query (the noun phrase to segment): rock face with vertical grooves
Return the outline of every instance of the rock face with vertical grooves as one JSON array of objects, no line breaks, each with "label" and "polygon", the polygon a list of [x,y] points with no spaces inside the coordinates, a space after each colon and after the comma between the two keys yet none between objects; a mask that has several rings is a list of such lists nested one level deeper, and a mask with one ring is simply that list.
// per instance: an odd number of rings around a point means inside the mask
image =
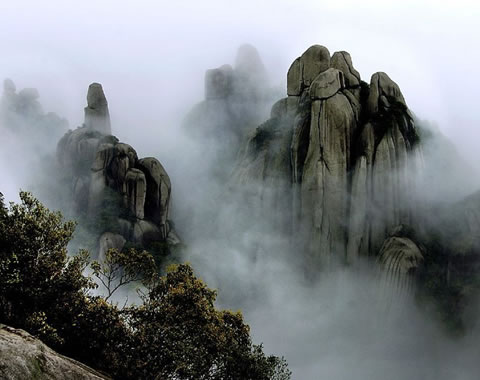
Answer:
[{"label": "rock face with vertical grooves", "polygon": [[404,292],[408,293],[413,289],[415,281],[415,276],[419,270],[424,261],[423,255],[420,249],[412,240],[407,237],[391,236],[385,240],[380,250],[378,258],[378,262],[383,270],[384,281],[394,288],[398,292]]},{"label": "rock face with vertical grooves", "polygon": [[[85,110],[85,125],[69,132],[59,141],[57,148],[57,159],[62,170],[71,181],[72,199],[76,213],[91,219],[103,221],[99,231],[99,253],[101,257],[108,248],[121,248],[128,242],[145,245],[155,241],[166,242],[171,230],[169,220],[171,192],[171,184],[167,173],[159,161],[152,157],[140,159],[132,146],[119,142],[116,137],[105,133],[110,128],[107,103],[101,85],[94,83],[88,88],[88,105]],[[97,115],[102,115],[106,117],[98,120]],[[173,241],[179,241],[175,234]]]},{"label": "rock face with vertical grooves", "polygon": [[[418,138],[413,119],[399,88],[385,73],[374,73],[369,84],[361,81],[359,73],[354,69],[351,57],[347,52],[335,52],[331,58],[327,48],[315,44],[293,62],[287,74],[287,98],[278,101],[272,108],[271,119],[257,128],[245,145],[231,180],[232,185],[242,185],[256,188],[256,194],[250,194],[262,214],[272,217],[272,223],[279,225],[290,234],[292,243],[298,250],[307,252],[309,269],[335,262],[355,261],[358,256],[378,256],[392,228],[400,224],[415,225],[415,205],[408,202],[407,197],[416,191],[414,177],[421,169],[421,151],[417,143]],[[283,210],[277,216],[274,209]]]}]

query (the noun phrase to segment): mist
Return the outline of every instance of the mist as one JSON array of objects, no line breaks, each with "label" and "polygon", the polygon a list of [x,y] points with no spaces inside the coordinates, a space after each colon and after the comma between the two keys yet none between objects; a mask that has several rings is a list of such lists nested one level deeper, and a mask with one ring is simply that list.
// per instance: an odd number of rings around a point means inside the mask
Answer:
[{"label": "mist", "polygon": [[[136,149],[140,157],[154,156],[162,163],[172,180],[173,220],[186,248],[182,259],[191,262],[197,274],[219,292],[218,306],[242,310],[256,342],[263,342],[266,352],[286,357],[294,379],[478,379],[480,342],[477,303],[470,305],[466,319],[469,333],[462,337],[449,336],[426,308],[419,305],[413,294],[405,294],[379,279],[379,272],[366,261],[355,270],[339,266],[313,280],[305,277],[299,251],[269,223],[275,215],[259,215],[225,178],[215,174],[221,168],[222,175],[234,170],[235,160],[225,162],[215,139],[197,138],[183,128],[187,114],[204,98],[204,71],[235,62],[236,49],[246,42],[258,48],[273,93],[280,93],[265,102],[265,116],[257,125],[267,119],[271,105],[286,94],[286,73],[293,60],[312,44],[326,45],[330,51],[344,50],[351,53],[355,67],[367,83],[374,72],[384,71],[399,85],[410,109],[415,113],[421,127],[439,132],[425,144],[425,182],[420,184],[419,198],[431,202],[454,202],[480,189],[478,150],[480,114],[476,111],[480,54],[475,48],[475,36],[480,35],[480,6],[473,1],[336,2],[314,1],[277,1],[230,3],[218,1],[137,1],[134,5],[107,0],[74,2],[22,0],[0,4],[0,79],[11,78],[19,89],[37,87],[44,112],[56,112],[73,129],[82,124],[88,84],[100,81],[109,103],[113,134]],[[47,197],[48,190],[41,189],[38,161],[47,156],[53,159],[56,139],[44,153],[32,148],[26,136],[17,136],[0,127],[2,147],[0,154],[0,190],[7,200],[17,200],[19,188],[31,190],[51,207],[63,207]]]}]

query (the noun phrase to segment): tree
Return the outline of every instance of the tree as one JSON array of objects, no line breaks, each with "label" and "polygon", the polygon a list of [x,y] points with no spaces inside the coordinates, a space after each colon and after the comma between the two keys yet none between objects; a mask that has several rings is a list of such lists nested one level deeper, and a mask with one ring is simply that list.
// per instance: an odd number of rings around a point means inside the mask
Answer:
[{"label": "tree", "polygon": [[257,380],[268,379],[288,379],[290,375],[283,359],[264,356],[261,346],[252,345],[248,327],[244,322],[240,312],[222,311],[217,310],[214,305],[216,292],[210,289],[199,279],[195,277],[192,268],[188,265],[184,264],[170,267],[166,276],[158,278],[143,298],[144,303],[140,307],[129,310],[130,322],[135,332],[139,354],[135,367],[141,369],[139,376],[146,379],[253,379]]},{"label": "tree", "polygon": [[[240,312],[220,311],[215,308],[216,293],[195,276],[191,267],[185,264],[172,267],[165,276],[158,275],[153,258],[146,252],[109,250],[105,262],[92,262],[93,275],[108,289],[106,298],[90,293],[97,285],[83,273],[88,264],[88,252],[82,251],[72,258],[67,255],[67,245],[73,234],[76,223],[63,221],[62,214],[47,209],[29,193],[20,192],[21,203],[6,207],[0,193],[0,322],[24,329],[37,336],[62,354],[70,356],[118,379],[226,380],[230,379],[285,380],[291,378],[285,360],[272,356],[266,357],[261,347],[252,344],[249,330]],[[143,283],[145,290],[142,296],[143,304],[120,308],[108,302],[117,289],[137,281]]]},{"label": "tree", "polygon": [[129,284],[141,282],[147,285],[157,271],[153,257],[146,251],[139,251],[133,248],[124,253],[115,249],[110,249],[106,252],[104,261],[92,261],[91,266],[94,276],[98,279],[105,289],[107,293],[105,299],[107,302],[118,289]]}]

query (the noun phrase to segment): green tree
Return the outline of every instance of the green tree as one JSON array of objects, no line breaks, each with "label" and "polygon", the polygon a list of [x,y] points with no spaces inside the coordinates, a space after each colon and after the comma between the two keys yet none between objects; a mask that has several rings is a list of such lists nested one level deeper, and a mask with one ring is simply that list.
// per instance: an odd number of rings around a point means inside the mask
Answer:
[{"label": "green tree", "polygon": [[[244,322],[240,312],[222,311],[217,310],[214,305],[216,292],[210,289],[199,279],[195,277],[192,268],[188,265],[184,264],[170,267],[166,275],[158,278],[143,298],[144,303],[139,307],[129,310],[130,322],[135,331],[135,336],[139,350],[135,367],[141,369],[140,378],[166,379],[288,379],[290,374],[283,359],[265,356],[261,347],[253,345],[249,333],[249,328]],[[149,374],[157,374],[151,378]]]},{"label": "green tree", "polygon": [[[29,193],[20,192],[21,203],[6,207],[0,194],[0,322],[24,329],[37,336],[62,354],[70,356],[118,379],[220,379],[284,380],[291,378],[285,360],[272,356],[266,357],[261,346],[252,345],[248,326],[244,323],[241,313],[217,310],[214,305],[216,293],[195,276],[190,265],[180,265],[171,268],[165,276],[159,276],[152,257],[146,252],[109,250],[105,262],[92,262],[93,275],[108,289],[106,298],[90,293],[96,286],[92,279],[82,275],[88,263],[88,253],[84,250],[74,257],[67,256],[67,245],[74,232],[75,223],[63,221],[61,213],[49,211]],[[117,289],[137,281],[144,285],[143,305],[120,308],[108,301]]]}]

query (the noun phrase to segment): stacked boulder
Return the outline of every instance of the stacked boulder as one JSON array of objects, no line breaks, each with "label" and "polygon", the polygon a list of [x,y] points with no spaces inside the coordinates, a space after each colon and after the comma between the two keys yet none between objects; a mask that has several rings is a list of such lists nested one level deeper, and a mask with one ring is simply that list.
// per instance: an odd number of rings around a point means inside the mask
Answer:
[{"label": "stacked boulder", "polygon": [[384,73],[373,74],[369,85],[361,80],[359,73],[354,69],[350,55],[346,52],[335,52],[332,57],[327,48],[315,44],[293,62],[287,74],[287,97],[278,101],[272,108],[270,119],[256,129],[244,148],[232,179],[234,186],[260,184],[251,201],[263,214],[271,218],[270,223],[281,227],[281,233],[291,234],[292,248],[306,253],[309,269],[334,262],[354,262],[358,256],[378,256],[383,245],[382,257],[388,256],[384,242],[397,225],[414,225],[417,221],[415,217],[415,176],[421,172],[422,155],[413,118],[398,86]]},{"label": "stacked boulder", "polygon": [[130,145],[119,142],[117,138],[109,134],[110,124],[108,105],[101,84],[95,83],[89,86],[87,98],[88,105],[85,109],[85,125],[69,132],[59,141],[57,149],[57,158],[64,172],[70,173],[70,177],[74,206],[77,213],[86,212],[88,218],[95,218],[108,203],[115,209],[115,218],[109,220],[110,225],[103,226],[99,244],[100,257],[109,248],[122,249],[127,241],[143,245],[156,241],[165,242],[169,238],[178,241],[170,226],[169,220],[171,187],[169,176],[159,161],[152,157],[139,159],[135,150]]}]

